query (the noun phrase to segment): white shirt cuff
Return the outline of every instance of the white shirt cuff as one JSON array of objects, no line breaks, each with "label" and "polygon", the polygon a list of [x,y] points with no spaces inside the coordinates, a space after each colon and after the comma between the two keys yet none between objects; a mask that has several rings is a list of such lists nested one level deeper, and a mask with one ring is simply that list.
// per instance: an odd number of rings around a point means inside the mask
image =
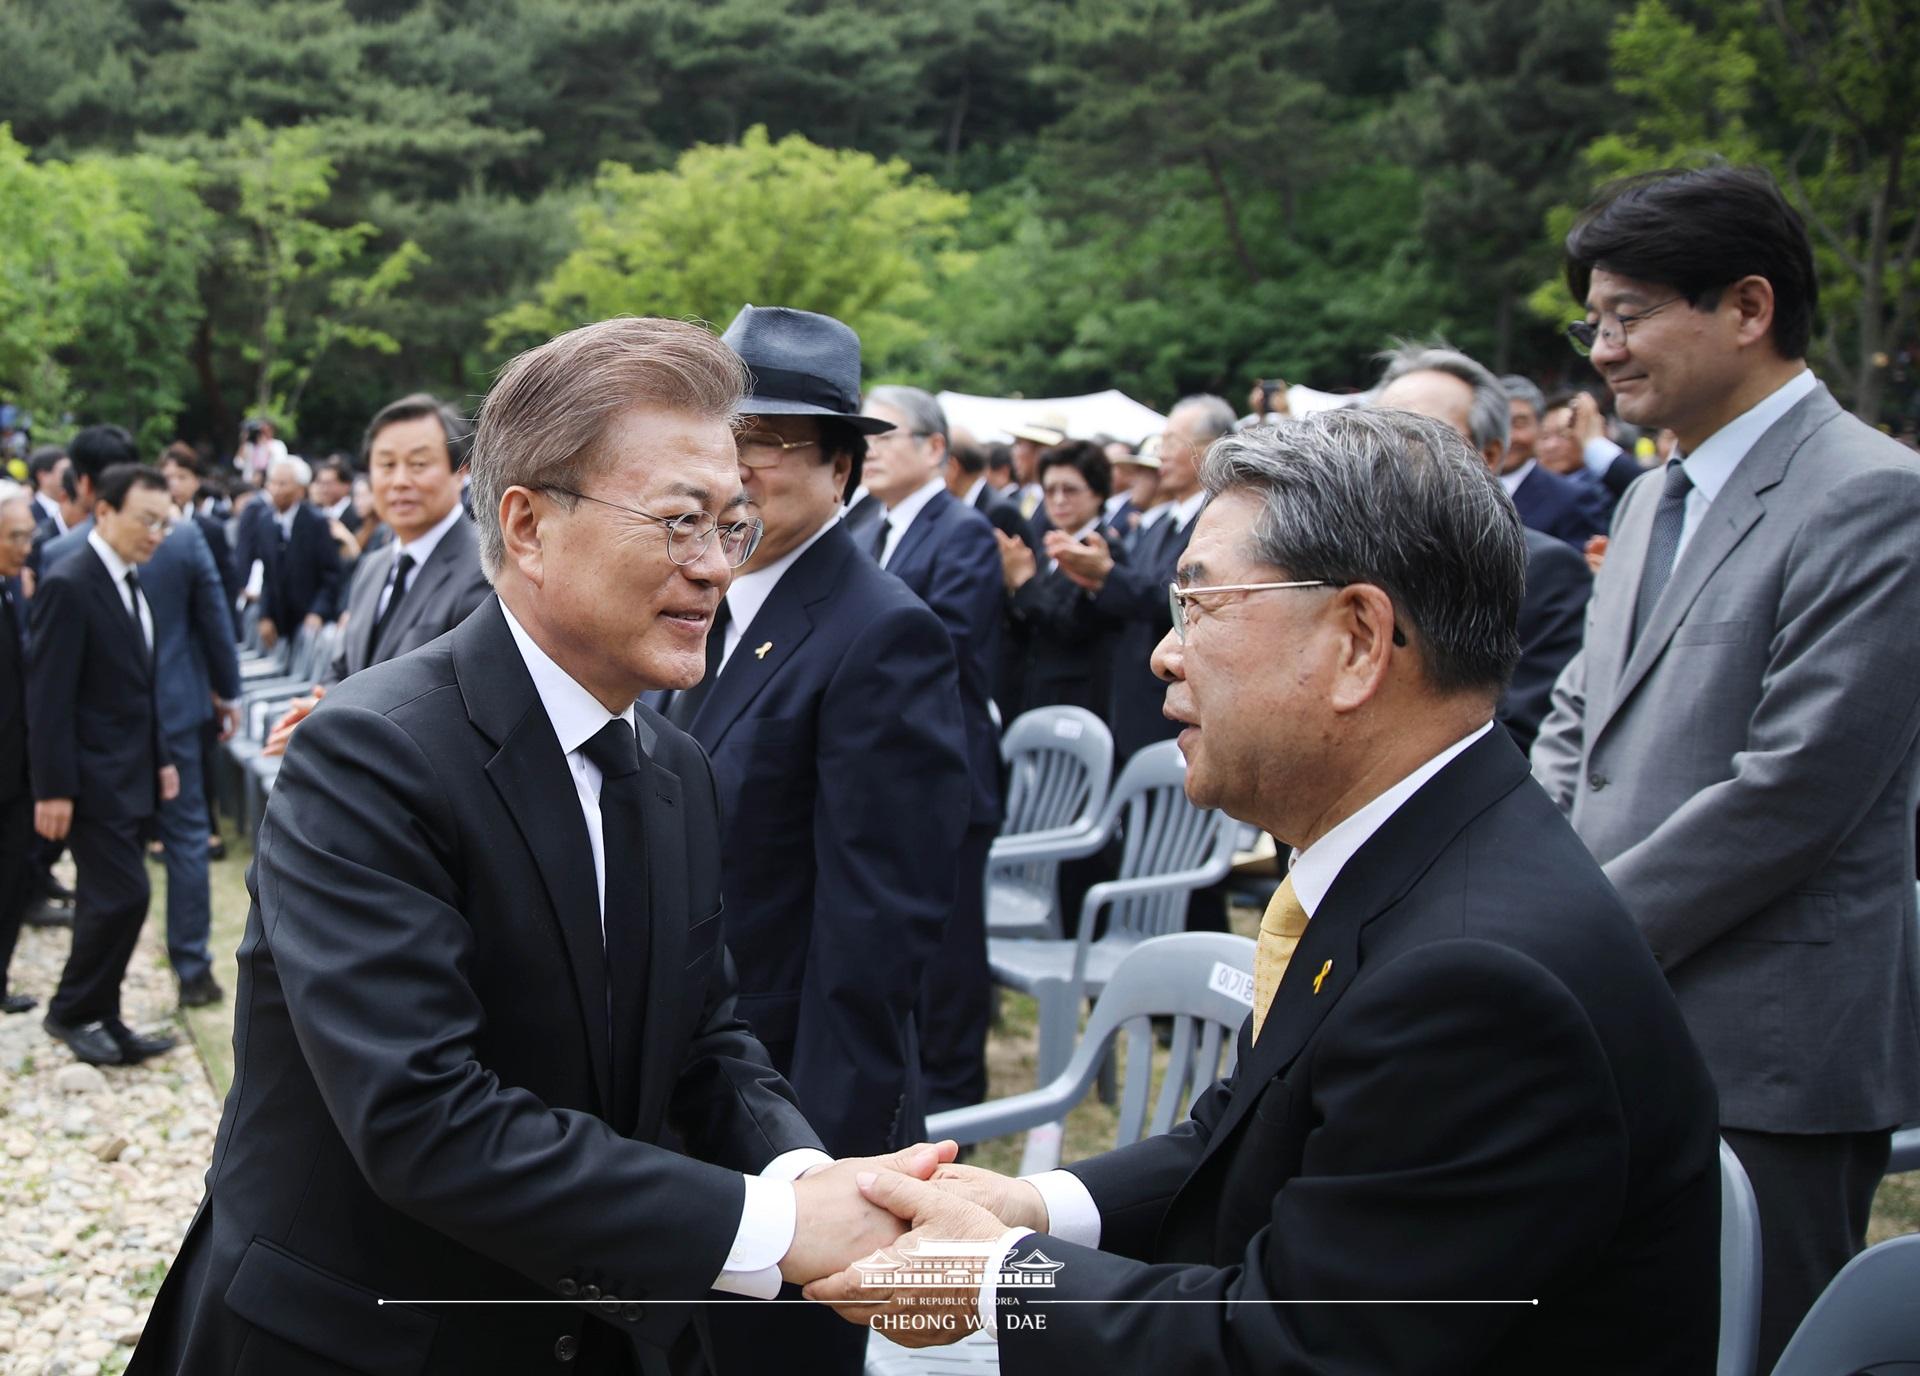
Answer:
[{"label": "white shirt cuff", "polygon": [[792,1181],[816,1166],[831,1164],[832,1158],[815,1149],[798,1149],[774,1158],[758,1176],[744,1176],[745,1194],[739,1227],[721,1273],[710,1288],[720,1291],[768,1300],[777,1296],[781,1283],[779,1264],[793,1245],[797,1223],[797,1203]]},{"label": "white shirt cuff", "polygon": [[257,598],[263,589],[264,579],[264,566],[263,561],[256,559],[251,562],[247,581],[242,594],[248,598]]},{"label": "white shirt cuff", "polygon": [[997,1342],[997,1282],[1000,1273],[1023,1238],[1033,1234],[1030,1228],[1007,1229],[995,1242],[993,1251],[989,1253],[978,1299],[978,1307],[981,1329]]},{"label": "white shirt cuff", "polygon": [[1023,1178],[1039,1192],[1048,1214],[1046,1232],[1064,1241],[1091,1248],[1098,1248],[1101,1234],[1101,1220],[1097,1206],[1083,1182],[1074,1174],[1065,1170],[1052,1170]]},{"label": "white shirt cuff", "polygon": [[1597,436],[1584,442],[1583,449],[1583,458],[1587,467],[1598,474],[1603,474],[1608,468],[1624,451],[1622,447],[1604,436]]}]

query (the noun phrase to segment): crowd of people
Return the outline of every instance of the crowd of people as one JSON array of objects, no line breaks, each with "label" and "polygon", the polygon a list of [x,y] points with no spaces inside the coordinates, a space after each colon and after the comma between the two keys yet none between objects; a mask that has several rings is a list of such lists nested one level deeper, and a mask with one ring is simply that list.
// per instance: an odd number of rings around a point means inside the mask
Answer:
[{"label": "crowd of people", "polygon": [[[370,420],[360,451],[310,464],[256,422],[228,464],[176,443],[152,461],[110,424],[29,454],[29,484],[0,494],[0,958],[24,921],[71,925],[74,944],[44,1025],[83,1062],[126,1065],[172,1044],[121,1020],[118,988],[146,912],[149,844],[167,866],[167,945],[184,1005],[223,999],[208,938],[208,863],[222,853],[212,777],[241,692],[236,646],[251,629],[265,648],[343,623],[333,662],[265,741],[285,762],[258,839],[236,1067],[216,1170],[132,1370],[237,1370],[241,1351],[348,1359],[353,1324],[274,1311],[303,1263],[362,1292],[580,1296],[572,1317],[382,1309],[380,1344],[461,1371],[541,1351],[606,1372],[686,1360],[693,1333],[712,1369],[859,1370],[866,1335],[823,1306],[729,1306],[724,1325],[629,1303],[803,1285],[860,1317],[929,1300],[857,1292],[843,1267],[910,1225],[1000,1242],[1038,1234],[1080,1298],[1541,1296],[1540,1309],[1392,1321],[1336,1308],[1069,1310],[1000,1333],[1006,1361],[1119,1369],[1163,1332],[1223,1370],[1289,1353],[1352,1351],[1358,1370],[1710,1370],[1716,1333],[1717,1137],[1732,1145],[1756,1188],[1765,1240],[1763,1356],[1777,1356],[1819,1290],[1860,1247],[1894,1127],[1920,1118],[1920,963],[1915,924],[1920,463],[1841,409],[1804,362],[1817,294],[1804,226],[1763,174],[1723,169],[1639,181],[1590,207],[1567,240],[1568,282],[1588,311],[1568,329],[1610,399],[1502,376],[1445,343],[1397,345],[1349,406],[1294,419],[1280,383],[1257,383],[1246,416],[1220,395],[1189,395],[1138,445],[1036,414],[1004,436],[961,433],[925,390],[864,384],[856,333],[826,315],[749,305],[719,337],[677,322],[617,320],[567,333],[506,367],[474,424],[430,394],[403,396]],[[1178,736],[1193,799],[1271,831],[1292,866],[1261,926],[1257,999],[1234,1072],[1171,1138],[1014,1183],[919,1144],[929,1114],[983,1100],[990,989],[983,875],[1004,807],[1000,730],[1024,711],[1059,704],[1090,710],[1110,728],[1116,761]],[[1117,864],[1111,853],[1063,872],[1063,912]],[[1219,890],[1191,895],[1188,926],[1225,928]],[[51,869],[66,848],[79,878],[67,895]],[[977,1327],[1010,1313],[988,1283]]]}]

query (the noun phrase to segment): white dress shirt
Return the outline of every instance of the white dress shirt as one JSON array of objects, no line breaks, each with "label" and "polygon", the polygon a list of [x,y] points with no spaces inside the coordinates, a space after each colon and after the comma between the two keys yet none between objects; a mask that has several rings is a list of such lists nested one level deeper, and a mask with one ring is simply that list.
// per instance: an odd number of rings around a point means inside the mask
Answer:
[{"label": "white dress shirt", "polygon": [[1693,486],[1687,496],[1680,542],[1675,554],[1676,564],[1726,481],[1755,444],[1785,413],[1815,388],[1818,382],[1811,370],[1804,368],[1757,404],[1713,433],[1691,454],[1681,455],[1676,449],[1674,458],[1683,459],[1685,471]]},{"label": "white dress shirt", "polygon": [[[605,937],[605,841],[600,803],[601,771],[586,754],[583,746],[616,718],[634,724],[632,704],[614,714],[551,659],[529,635],[502,602],[504,617],[564,752],[587,829],[596,875],[596,892],[600,902],[603,942]],[[831,1163],[831,1158],[814,1149],[798,1149],[773,1158],[758,1176],[746,1175],[743,1213],[723,1269],[712,1285],[714,1289],[761,1298],[774,1298],[780,1286],[778,1263],[792,1247],[797,1223],[797,1201],[791,1182],[813,1166]]]},{"label": "white dress shirt", "polygon": [[[117,589],[122,605],[131,616],[136,610],[132,589],[125,579],[131,568],[104,539],[96,528],[88,532],[87,541],[105,566]],[[137,612],[148,653],[152,653],[155,644],[153,618],[143,591],[139,598]]]},{"label": "white dress shirt", "polygon": [[52,522],[57,534],[65,534],[68,528],[63,516],[58,502],[42,494],[36,493],[33,499],[36,511]]},{"label": "white dress shirt", "polygon": [[1504,489],[1511,498],[1519,486],[1534,469],[1537,461],[1529,458],[1524,464],[1508,472],[1503,472],[1497,475]]},{"label": "white dress shirt", "polygon": [[904,534],[924,507],[939,494],[946,491],[944,480],[935,476],[886,512],[887,534],[879,562],[883,569],[887,566]]},{"label": "white dress shirt", "polygon": [[284,540],[290,542],[292,538],[294,522],[301,503],[296,501],[283,512],[276,510],[272,518],[278,526]]},{"label": "white dress shirt", "polygon": [[844,511],[837,511],[801,544],[764,568],[735,575],[725,598],[728,609],[728,621],[721,658],[715,672],[723,671],[734,650],[785,572],[835,524],[843,519]]},{"label": "white dress shirt", "polygon": [[393,592],[398,561],[402,554],[413,556],[411,575],[415,579],[447,532],[458,521],[465,518],[462,507],[457,501],[447,514],[433,527],[410,542],[397,545],[388,566],[386,581],[375,608],[375,620],[384,612]]},{"label": "white dress shirt", "polygon": [[988,485],[984,473],[975,479],[961,499],[968,507],[975,508],[979,506],[981,494]]},{"label": "white dress shirt", "polygon": [[1127,488],[1117,492],[1108,497],[1103,504],[1102,515],[1103,521],[1111,522],[1115,512],[1131,498],[1131,489]]},{"label": "white dress shirt", "polygon": [[[1493,729],[1490,721],[1437,754],[1333,827],[1305,850],[1294,851],[1290,868],[1294,894],[1310,920],[1351,858],[1414,794],[1450,762]],[[1102,1228],[1097,1206],[1082,1180],[1067,1170],[1054,1170],[1026,1177],[1041,1196],[1048,1212],[1047,1232],[1068,1242],[1097,1249]],[[998,1273],[1019,1241],[1031,1231],[1016,1228],[1002,1235],[994,1264],[989,1267],[979,1296],[982,1325],[993,1332]]]}]

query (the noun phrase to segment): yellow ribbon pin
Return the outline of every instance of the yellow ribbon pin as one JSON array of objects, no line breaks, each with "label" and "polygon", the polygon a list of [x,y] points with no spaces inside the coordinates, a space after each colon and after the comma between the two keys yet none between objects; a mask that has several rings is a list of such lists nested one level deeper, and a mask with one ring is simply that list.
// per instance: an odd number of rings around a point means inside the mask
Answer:
[{"label": "yellow ribbon pin", "polygon": [[1313,980],[1313,992],[1317,995],[1321,990],[1322,984],[1331,970],[1333,964],[1332,959],[1327,959]]},{"label": "yellow ribbon pin", "polygon": [[756,649],[755,653],[757,659],[763,659],[773,647],[772,642],[769,641],[764,643]]}]

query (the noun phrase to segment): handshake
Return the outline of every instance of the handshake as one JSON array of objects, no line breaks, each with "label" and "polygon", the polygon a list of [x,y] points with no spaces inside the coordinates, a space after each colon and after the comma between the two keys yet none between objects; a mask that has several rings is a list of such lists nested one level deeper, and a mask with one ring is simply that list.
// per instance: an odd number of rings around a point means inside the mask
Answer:
[{"label": "handshake", "polygon": [[932,1289],[919,1284],[906,1291],[874,1284],[852,1265],[882,1248],[912,1254],[919,1239],[989,1244],[1013,1229],[1045,1232],[1050,1221],[1044,1200],[1031,1183],[956,1163],[956,1142],[918,1145],[888,1156],[848,1159],[815,1168],[795,1181],[797,1213],[794,1245],[780,1263],[782,1278],[803,1285],[806,1299],[831,1305],[849,1322],[870,1326],[879,1315],[917,1313],[927,1318],[887,1334],[904,1346],[926,1346],[954,1342],[979,1326],[978,1283],[958,1289]]}]

